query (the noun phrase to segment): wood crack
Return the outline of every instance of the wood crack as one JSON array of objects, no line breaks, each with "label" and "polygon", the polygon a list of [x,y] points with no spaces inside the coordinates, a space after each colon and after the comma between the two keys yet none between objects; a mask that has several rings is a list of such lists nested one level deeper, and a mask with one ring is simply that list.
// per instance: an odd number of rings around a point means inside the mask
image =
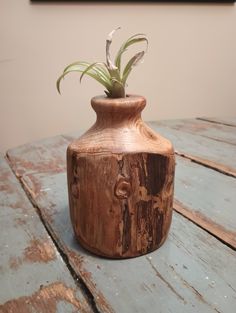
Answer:
[{"label": "wood crack", "polygon": [[211,303],[207,302],[207,301],[199,291],[193,286],[187,282],[184,278],[180,276],[180,274],[176,272],[173,266],[169,265],[169,266],[171,269],[180,280],[183,284],[185,286],[191,290],[192,290],[196,297],[202,302],[210,307],[218,313],[222,313],[219,310],[214,307]]},{"label": "wood crack", "polygon": [[186,303],[186,301],[174,288],[160,273],[152,263],[150,259],[147,256],[146,259],[151,266],[155,273],[156,273],[156,277],[157,275],[165,284],[180,300],[184,302],[185,305]]}]

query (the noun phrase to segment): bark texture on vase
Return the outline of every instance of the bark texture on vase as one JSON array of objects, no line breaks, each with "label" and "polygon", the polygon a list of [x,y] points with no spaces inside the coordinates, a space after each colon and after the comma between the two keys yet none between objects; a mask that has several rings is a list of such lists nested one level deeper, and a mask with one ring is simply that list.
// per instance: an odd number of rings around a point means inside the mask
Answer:
[{"label": "bark texture on vase", "polygon": [[111,99],[102,97],[93,97],[91,104],[97,115],[96,123],[83,135],[69,145],[67,152],[67,167],[69,198],[71,219],[76,238],[83,247],[99,255],[114,258],[126,258],[145,254],[158,248],[165,241],[170,227],[172,215],[174,181],[175,159],[172,144],[166,139],[152,131],[141,119],[141,112],[146,104],[145,98],[140,96],[129,96],[123,99]]}]

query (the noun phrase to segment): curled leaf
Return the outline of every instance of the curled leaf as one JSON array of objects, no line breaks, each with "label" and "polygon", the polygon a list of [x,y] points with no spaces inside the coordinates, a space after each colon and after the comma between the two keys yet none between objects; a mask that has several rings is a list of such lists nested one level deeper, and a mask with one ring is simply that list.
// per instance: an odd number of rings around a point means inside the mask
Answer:
[{"label": "curled leaf", "polygon": [[120,71],[121,67],[121,58],[124,52],[127,51],[127,48],[132,45],[138,43],[142,42],[146,42],[146,47],[145,52],[147,51],[148,45],[148,39],[147,39],[145,34],[136,34],[132,36],[127,40],[127,41],[123,43],[118,52],[115,59],[115,64],[116,66]]},{"label": "curled leaf", "polygon": [[123,73],[122,80],[122,82],[125,86],[126,82],[126,81],[130,73],[133,68],[133,67],[138,65],[142,59],[145,53],[145,51],[141,51],[141,52],[136,53],[129,61],[125,67]]},{"label": "curled leaf", "polygon": [[[76,64],[74,63],[67,67],[63,72],[63,73],[58,79],[56,84],[58,92],[60,93],[60,84],[62,79],[67,75],[72,72],[78,72],[83,73],[89,65],[89,63],[83,62],[76,62]],[[92,69],[95,71],[88,71],[86,74],[91,77],[98,81],[100,83],[106,88],[109,90],[111,87],[111,83],[109,79],[105,79],[104,77],[100,75],[101,73],[96,69]]]},{"label": "curled leaf", "polygon": [[119,27],[113,30],[109,33],[107,38],[106,41],[106,59],[107,65],[109,70],[116,70],[117,68],[113,62],[111,61],[110,52],[110,47],[112,42],[112,38],[115,32],[121,28]]},{"label": "curled leaf", "polygon": [[93,70],[98,73],[98,74],[102,76],[101,77],[109,83],[109,75],[105,70],[104,71],[102,67],[106,67],[107,66],[103,63],[99,62],[94,62],[96,63],[93,63],[87,66],[83,72],[82,73],[80,77],[80,83],[84,75],[88,73],[89,71]]}]

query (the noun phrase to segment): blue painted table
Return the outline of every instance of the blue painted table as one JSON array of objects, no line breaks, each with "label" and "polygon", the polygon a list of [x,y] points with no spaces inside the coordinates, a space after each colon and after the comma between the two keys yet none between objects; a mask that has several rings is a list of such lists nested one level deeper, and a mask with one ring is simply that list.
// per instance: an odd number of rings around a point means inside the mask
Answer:
[{"label": "blue painted table", "polygon": [[123,260],[111,260],[98,257],[89,253],[80,247],[74,238],[68,212],[68,201],[67,197],[65,153],[68,143],[82,132],[62,135],[18,147],[8,151],[5,159],[0,157],[0,313],[13,312],[21,313],[66,312],[107,312],[174,313],[204,312],[236,313],[236,138],[236,118],[203,118],[195,119],[149,122],[150,127],[154,129],[172,141],[175,147],[177,159],[175,187],[175,196],[173,220],[167,241],[159,250],[138,258]]}]

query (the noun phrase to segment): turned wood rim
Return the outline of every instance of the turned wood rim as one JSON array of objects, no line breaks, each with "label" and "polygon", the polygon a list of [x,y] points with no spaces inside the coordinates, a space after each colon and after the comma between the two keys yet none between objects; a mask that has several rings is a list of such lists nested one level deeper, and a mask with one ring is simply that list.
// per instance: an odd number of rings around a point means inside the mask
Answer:
[{"label": "turned wood rim", "polygon": [[107,112],[116,110],[118,111],[122,111],[126,110],[129,111],[133,109],[142,111],[146,105],[146,101],[145,97],[137,95],[128,95],[124,98],[109,98],[105,96],[96,96],[91,99],[91,104],[95,112]]}]

